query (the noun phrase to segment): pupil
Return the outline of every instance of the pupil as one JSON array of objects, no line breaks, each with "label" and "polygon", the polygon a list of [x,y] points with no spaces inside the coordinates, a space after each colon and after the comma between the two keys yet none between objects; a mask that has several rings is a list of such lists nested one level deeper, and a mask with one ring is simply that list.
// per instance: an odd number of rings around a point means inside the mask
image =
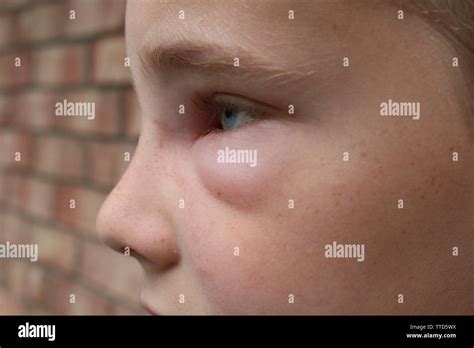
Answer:
[{"label": "pupil", "polygon": [[225,116],[226,118],[230,118],[232,115],[232,110],[227,109],[226,111],[225,109]]}]

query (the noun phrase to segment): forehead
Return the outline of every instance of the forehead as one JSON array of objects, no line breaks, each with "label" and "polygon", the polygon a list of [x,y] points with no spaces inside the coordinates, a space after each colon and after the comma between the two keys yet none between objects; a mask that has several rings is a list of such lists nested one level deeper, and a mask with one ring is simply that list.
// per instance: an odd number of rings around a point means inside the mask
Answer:
[{"label": "forehead", "polygon": [[207,41],[220,46],[236,45],[278,61],[304,64],[308,59],[308,55],[317,56],[329,56],[349,32],[349,17],[353,16],[355,11],[364,11],[365,6],[361,6],[359,2],[309,1],[263,0],[259,1],[233,0],[221,1],[207,0],[205,1],[129,1],[127,8],[127,38],[129,49],[136,51],[145,46],[150,46],[179,39]]}]

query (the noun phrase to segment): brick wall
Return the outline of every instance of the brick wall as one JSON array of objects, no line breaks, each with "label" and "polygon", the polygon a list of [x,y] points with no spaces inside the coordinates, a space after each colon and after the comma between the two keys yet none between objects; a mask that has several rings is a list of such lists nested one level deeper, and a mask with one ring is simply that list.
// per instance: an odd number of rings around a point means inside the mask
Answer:
[{"label": "brick wall", "polygon": [[[136,260],[111,251],[99,241],[95,229],[95,219],[102,202],[123,173],[128,163],[124,161],[124,151],[132,155],[138,139],[139,127],[138,109],[134,93],[131,88],[129,68],[125,66],[124,22],[125,0],[0,0],[0,243],[38,244],[39,261],[0,258],[0,314],[128,314],[143,313],[138,304],[139,290],[142,274]],[[59,117],[55,115],[55,103],[63,100],[95,103],[95,120],[82,117]],[[21,59],[21,66],[15,66],[17,56]],[[75,208],[70,207],[70,199],[75,199]],[[75,294],[75,303],[70,302],[70,294]],[[16,153],[21,153],[21,161],[15,159]],[[75,19],[71,19],[71,10],[75,11]]]}]

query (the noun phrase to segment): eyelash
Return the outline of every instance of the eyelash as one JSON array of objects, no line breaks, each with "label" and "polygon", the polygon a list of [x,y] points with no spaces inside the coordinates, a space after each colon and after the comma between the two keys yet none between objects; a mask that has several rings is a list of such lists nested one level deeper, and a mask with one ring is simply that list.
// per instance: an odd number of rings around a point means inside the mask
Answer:
[{"label": "eyelash", "polygon": [[[251,105],[246,104],[242,103],[236,103],[228,100],[222,99],[218,101],[215,100],[215,94],[210,96],[202,93],[198,93],[196,97],[192,99],[194,103],[200,110],[213,113],[210,119],[209,126],[215,125],[218,120],[220,124],[220,114],[223,110],[228,109],[239,112],[243,111],[248,113],[251,115],[258,115],[259,118],[265,115],[264,111]],[[209,129],[204,133],[207,134],[214,129]],[[221,130],[223,128],[218,128]]]}]

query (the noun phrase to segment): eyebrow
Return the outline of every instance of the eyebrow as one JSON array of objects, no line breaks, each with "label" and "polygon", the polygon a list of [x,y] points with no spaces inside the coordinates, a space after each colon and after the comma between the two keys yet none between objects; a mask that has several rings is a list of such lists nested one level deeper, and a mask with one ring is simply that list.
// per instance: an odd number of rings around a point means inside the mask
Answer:
[{"label": "eyebrow", "polygon": [[[280,86],[289,83],[301,82],[312,76],[314,72],[303,73],[277,65],[274,61],[259,56],[241,47],[225,47],[205,42],[183,40],[172,43],[165,43],[153,48],[144,48],[139,54],[141,67],[147,76],[151,75],[157,77],[174,73],[180,71],[191,71],[195,73],[212,76],[218,74],[241,78],[259,79],[276,86]],[[234,66],[235,58],[239,58],[239,67]]]}]

